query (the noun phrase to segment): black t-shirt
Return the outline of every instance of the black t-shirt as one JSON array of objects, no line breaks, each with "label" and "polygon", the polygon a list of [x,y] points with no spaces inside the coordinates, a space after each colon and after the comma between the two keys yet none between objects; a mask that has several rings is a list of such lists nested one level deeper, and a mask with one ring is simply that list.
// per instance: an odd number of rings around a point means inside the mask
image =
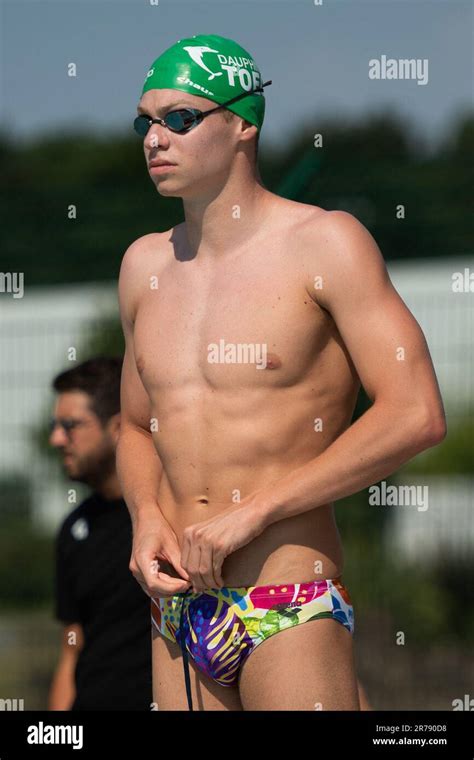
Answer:
[{"label": "black t-shirt", "polygon": [[76,698],[71,710],[149,710],[152,698],[150,598],[146,595],[129,570],[132,542],[132,529],[130,515],[123,499],[106,501],[99,493],[94,493],[68,515],[62,524],[56,540],[55,617],[65,623],[80,623],[84,632],[84,646],[78,657],[75,675]]}]

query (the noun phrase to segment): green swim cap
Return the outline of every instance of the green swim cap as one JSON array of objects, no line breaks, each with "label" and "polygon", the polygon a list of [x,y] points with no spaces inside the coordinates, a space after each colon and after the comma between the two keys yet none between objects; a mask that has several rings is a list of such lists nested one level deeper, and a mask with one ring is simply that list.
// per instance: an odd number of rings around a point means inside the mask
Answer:
[{"label": "green swim cap", "polygon": [[[141,95],[151,89],[174,89],[204,97],[220,104],[244,92],[248,92],[263,85],[262,76],[250,54],[233,40],[216,35],[196,35],[190,38],[181,39],[158,57],[152,64],[147,74]],[[263,123],[265,110],[265,99],[262,92],[250,95],[228,106],[229,110],[261,129]]]}]

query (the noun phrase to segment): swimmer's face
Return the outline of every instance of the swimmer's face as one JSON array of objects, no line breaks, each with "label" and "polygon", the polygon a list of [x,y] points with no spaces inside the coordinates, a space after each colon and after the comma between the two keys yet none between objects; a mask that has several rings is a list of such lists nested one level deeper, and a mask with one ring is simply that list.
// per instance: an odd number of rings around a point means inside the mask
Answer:
[{"label": "swimmer's face", "polygon": [[[100,420],[91,408],[91,398],[82,390],[59,393],[54,409],[53,416],[57,423],[50,435],[50,444],[57,449],[60,454],[65,472],[69,478],[95,486],[99,485],[115,471],[115,449],[118,429],[116,424],[116,419],[112,418],[104,428]],[[67,432],[58,422],[63,422],[72,428]]]},{"label": "swimmer's face", "polygon": [[[176,133],[159,124],[153,124],[143,139],[144,154],[150,177],[161,195],[188,198],[196,197],[201,199],[224,183],[230,172],[235,155],[242,140],[252,140],[257,128],[249,124],[243,131],[242,124],[247,123],[235,115],[224,117],[223,109],[206,117],[202,121],[187,132],[182,134]],[[216,103],[208,99],[171,89],[155,89],[145,92],[139,102],[137,112],[147,114],[153,118],[164,117],[167,112],[181,108],[190,107],[205,111],[216,107]],[[155,158],[175,164],[167,170],[152,168],[148,163]]]}]

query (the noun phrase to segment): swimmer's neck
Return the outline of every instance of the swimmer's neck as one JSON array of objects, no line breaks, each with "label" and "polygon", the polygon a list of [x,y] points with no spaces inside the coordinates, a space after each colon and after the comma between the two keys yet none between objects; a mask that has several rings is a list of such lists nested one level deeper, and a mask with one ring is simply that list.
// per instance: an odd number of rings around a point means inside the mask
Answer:
[{"label": "swimmer's neck", "polygon": [[185,221],[182,228],[185,237],[186,245],[191,254],[198,254],[201,260],[220,259],[244,245],[261,229],[263,220],[273,200],[278,197],[265,188],[254,174],[244,174],[240,172],[228,177],[226,181],[208,192],[193,198],[183,198],[183,202]]}]

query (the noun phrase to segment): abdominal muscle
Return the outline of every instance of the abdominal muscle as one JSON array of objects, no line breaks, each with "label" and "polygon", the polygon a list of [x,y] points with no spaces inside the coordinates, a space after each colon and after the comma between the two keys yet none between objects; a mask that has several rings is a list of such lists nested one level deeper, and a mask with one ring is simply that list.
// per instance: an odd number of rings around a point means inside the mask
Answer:
[{"label": "abdominal muscle", "polygon": [[[271,523],[255,538],[226,557],[222,566],[222,578],[225,586],[247,586],[306,582],[339,577],[343,568],[343,555],[342,546],[334,515],[332,504],[318,506],[299,514]],[[208,520],[236,505],[231,496],[236,482],[242,485],[241,499],[277,480],[305,462],[294,463],[289,468],[287,458],[280,466],[273,461],[271,467],[262,466],[261,471],[252,463],[252,474],[244,476],[240,469],[227,465],[214,468],[214,478],[210,480],[205,472],[193,471],[192,476],[174,465],[172,482],[168,479],[165,460],[158,498],[161,511],[175,533],[181,547],[184,528]],[[178,499],[172,483],[186,482],[187,478],[191,480],[191,489],[180,490]],[[199,484],[212,482],[214,494],[199,488]],[[176,571],[168,565],[163,571],[175,577],[179,577]],[[258,501],[249,508],[258,509]],[[229,493],[227,500],[222,497]]]}]

